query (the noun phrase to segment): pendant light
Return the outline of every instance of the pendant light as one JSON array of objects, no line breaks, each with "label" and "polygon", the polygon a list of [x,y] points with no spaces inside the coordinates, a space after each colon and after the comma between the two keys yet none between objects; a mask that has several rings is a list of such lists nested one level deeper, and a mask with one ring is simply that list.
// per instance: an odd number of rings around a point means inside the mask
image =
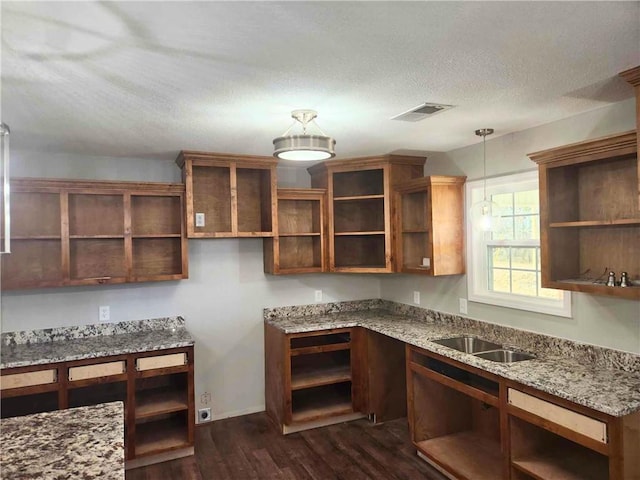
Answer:
[{"label": "pendant light", "polygon": [[496,215],[498,207],[495,203],[487,199],[486,186],[487,181],[486,168],[486,137],[494,133],[494,129],[490,128],[483,128],[475,131],[475,135],[483,137],[483,200],[472,205],[470,214],[473,226],[478,230],[485,232],[491,232],[496,229],[498,217]]},{"label": "pendant light", "polygon": [[2,207],[0,213],[2,217],[3,232],[2,233],[3,239],[0,248],[0,254],[10,253],[10,195],[9,172],[9,146],[10,128],[4,123],[0,123],[0,174],[2,178],[0,181],[2,192],[0,203]]},{"label": "pendant light", "polygon": [[[273,140],[274,148],[274,157],[285,160],[304,161],[312,161],[325,160],[335,156],[335,140],[324,133],[313,120],[317,117],[317,112],[313,110],[304,109],[302,110],[295,110],[290,114],[295,121],[283,135]],[[298,123],[302,125],[302,135],[291,135],[290,132]],[[308,134],[307,129],[311,124],[319,131],[321,135]]]}]

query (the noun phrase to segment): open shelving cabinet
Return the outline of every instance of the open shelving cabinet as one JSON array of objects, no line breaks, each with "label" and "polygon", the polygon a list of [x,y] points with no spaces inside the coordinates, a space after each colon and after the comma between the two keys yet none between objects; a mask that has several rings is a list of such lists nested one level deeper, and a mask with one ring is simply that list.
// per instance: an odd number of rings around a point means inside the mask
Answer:
[{"label": "open shelving cabinet", "polygon": [[81,360],[7,369],[2,369],[0,378],[1,412],[3,418],[122,400],[125,407],[125,456],[127,469],[160,462],[193,454],[195,417],[193,368],[194,364],[193,347],[175,348],[146,352],[99,357]]},{"label": "open shelving cabinet", "polygon": [[[639,170],[636,131],[624,133],[529,154],[539,168],[542,287],[636,299],[640,298],[640,242]],[[635,285],[625,288],[617,286],[606,286],[607,273],[614,271],[618,278],[624,270]]]},{"label": "open shelving cabinet", "polygon": [[389,273],[394,271],[393,255],[394,251],[395,233],[392,228],[392,213],[395,207],[395,199],[392,193],[392,187],[401,182],[423,175],[425,157],[388,155],[379,157],[371,157],[328,161],[309,168],[313,188],[327,188],[329,256],[329,270],[333,272],[374,273]]},{"label": "open shelving cabinet", "polygon": [[2,258],[2,290],[15,289],[169,280],[188,278],[187,242],[183,219],[184,186],[179,184],[24,178],[14,178],[11,182],[12,253]]},{"label": "open shelving cabinet", "polygon": [[266,385],[266,410],[275,425],[285,434],[363,417],[364,401],[362,359],[364,345],[361,330],[353,328],[336,329],[300,334],[285,334],[275,327],[265,323],[266,359],[265,363]]},{"label": "open shelving cabinet", "polygon": [[[431,276],[461,274],[465,273],[464,256],[464,184],[467,177],[459,176],[428,176],[403,182],[394,187],[397,207],[394,224],[397,230],[396,259],[398,272],[423,274]],[[423,264],[426,258],[428,265]]]},{"label": "open shelving cabinet", "polygon": [[278,222],[278,232],[273,238],[264,238],[264,264],[265,272],[273,274],[284,274],[313,273],[326,271],[326,216],[325,212],[326,198],[326,189],[278,189],[277,212]]},{"label": "open shelving cabinet", "polygon": [[260,237],[272,237],[277,230],[276,202],[277,198],[276,160],[271,157],[252,156],[190,151],[182,151],[175,162],[182,170],[183,181],[186,187],[186,212],[187,234],[189,238]]},{"label": "open shelving cabinet", "polygon": [[501,446],[500,397],[500,383],[493,375],[470,370],[427,354],[419,348],[407,346],[407,377],[408,415],[411,439],[421,457],[441,471],[455,478],[470,480],[494,480],[502,478],[505,459]]}]

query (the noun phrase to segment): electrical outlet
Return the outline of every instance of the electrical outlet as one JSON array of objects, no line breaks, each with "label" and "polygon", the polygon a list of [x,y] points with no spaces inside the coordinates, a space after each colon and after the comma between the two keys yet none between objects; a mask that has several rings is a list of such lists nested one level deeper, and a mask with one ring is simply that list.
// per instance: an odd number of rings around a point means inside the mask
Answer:
[{"label": "electrical outlet", "polygon": [[110,307],[108,306],[99,306],[99,321],[101,322],[105,322],[110,320]]},{"label": "electrical outlet", "polygon": [[205,225],[205,214],[203,213],[195,213],[195,226],[198,227],[204,227]]},{"label": "electrical outlet", "polygon": [[209,407],[205,407],[207,408],[202,408],[198,409],[198,423],[203,423],[208,422],[212,420],[211,408]]},{"label": "electrical outlet", "polygon": [[413,294],[413,300],[414,304],[419,305],[420,305],[420,292],[418,291],[414,291]]},{"label": "electrical outlet", "polygon": [[317,302],[321,302],[323,298],[323,291],[321,290],[315,290],[315,301]]},{"label": "electrical outlet", "polygon": [[207,392],[204,392],[200,397],[200,403],[204,405],[208,405],[211,401],[211,393]]},{"label": "electrical outlet", "polygon": [[465,314],[469,313],[468,312],[468,308],[467,299],[463,298],[459,298],[459,309],[460,313]]}]

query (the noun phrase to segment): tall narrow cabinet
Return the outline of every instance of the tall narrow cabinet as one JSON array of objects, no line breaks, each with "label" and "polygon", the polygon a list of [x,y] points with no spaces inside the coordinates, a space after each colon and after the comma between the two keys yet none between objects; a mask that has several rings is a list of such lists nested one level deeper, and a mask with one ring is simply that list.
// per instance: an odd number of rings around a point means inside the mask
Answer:
[{"label": "tall narrow cabinet", "polygon": [[395,212],[394,224],[397,230],[396,254],[397,268],[398,272],[424,274],[433,276],[442,275],[463,274],[465,270],[464,261],[464,183],[467,177],[459,176],[429,176],[415,179],[399,184],[395,188],[395,202],[398,207]]},{"label": "tall narrow cabinet", "polygon": [[182,172],[183,180],[186,187],[186,217],[188,238],[255,237],[272,237],[277,230],[276,203],[277,199],[276,160],[271,157],[265,157],[189,151],[182,151],[176,161]]},{"label": "tall narrow cabinet", "polygon": [[265,272],[273,274],[289,274],[322,272],[326,270],[326,190],[322,189],[278,189],[277,212],[278,232],[273,238],[264,238],[264,262]]},{"label": "tall narrow cabinet", "polygon": [[382,156],[329,161],[308,168],[311,175],[312,187],[327,189],[328,216],[329,270],[333,272],[372,273],[388,273],[394,271],[393,253],[395,240],[392,225],[392,213],[396,207],[392,187],[404,181],[422,176],[426,157],[386,155]]}]

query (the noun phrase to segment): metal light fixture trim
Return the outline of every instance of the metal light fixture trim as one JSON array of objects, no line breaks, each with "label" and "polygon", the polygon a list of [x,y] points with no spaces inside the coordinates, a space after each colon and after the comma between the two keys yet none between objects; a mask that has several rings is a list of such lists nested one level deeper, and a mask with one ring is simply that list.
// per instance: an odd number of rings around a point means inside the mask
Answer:
[{"label": "metal light fixture trim", "polygon": [[[280,159],[298,161],[316,161],[329,159],[335,157],[335,146],[336,142],[333,138],[328,136],[315,124],[314,120],[317,116],[317,112],[313,110],[295,110],[290,114],[295,120],[293,124],[282,136],[278,137],[273,140],[274,148],[273,156]],[[302,125],[303,134],[293,135],[288,134],[292,128],[299,123]],[[319,131],[322,135],[307,134],[307,127],[312,123]]]}]

